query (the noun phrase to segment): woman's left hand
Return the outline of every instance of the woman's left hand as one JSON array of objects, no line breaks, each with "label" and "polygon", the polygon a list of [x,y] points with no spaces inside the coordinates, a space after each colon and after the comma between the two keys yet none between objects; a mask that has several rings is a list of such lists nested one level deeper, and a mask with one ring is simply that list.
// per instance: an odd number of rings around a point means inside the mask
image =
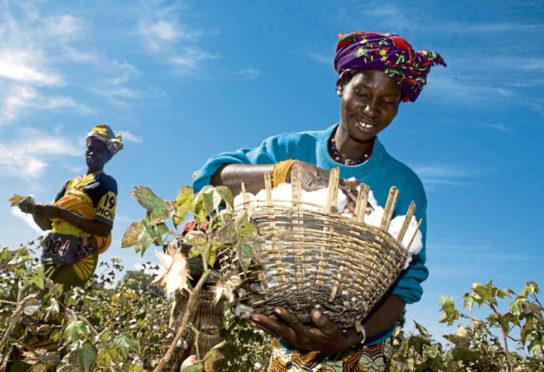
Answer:
[{"label": "woman's left hand", "polygon": [[34,207],[34,213],[41,217],[50,219],[55,218],[59,218],[60,216],[60,208],[56,206],[52,205],[40,204],[36,204]]},{"label": "woman's left hand", "polygon": [[318,351],[331,354],[343,352],[360,342],[362,336],[353,329],[342,331],[338,325],[317,309],[313,309],[310,314],[314,326],[302,324],[296,315],[282,308],[276,308],[275,311],[280,320],[276,320],[261,314],[253,314],[250,319],[253,324],[268,333],[286,342],[300,350],[313,351]]}]

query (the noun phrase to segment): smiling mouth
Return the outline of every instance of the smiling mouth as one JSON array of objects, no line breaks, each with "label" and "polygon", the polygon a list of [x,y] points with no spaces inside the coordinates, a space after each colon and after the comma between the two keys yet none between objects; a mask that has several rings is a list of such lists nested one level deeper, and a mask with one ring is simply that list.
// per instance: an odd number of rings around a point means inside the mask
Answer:
[{"label": "smiling mouth", "polygon": [[363,121],[359,121],[355,123],[358,124],[356,125],[364,129],[371,129],[376,126],[376,125],[368,123],[369,122]]}]

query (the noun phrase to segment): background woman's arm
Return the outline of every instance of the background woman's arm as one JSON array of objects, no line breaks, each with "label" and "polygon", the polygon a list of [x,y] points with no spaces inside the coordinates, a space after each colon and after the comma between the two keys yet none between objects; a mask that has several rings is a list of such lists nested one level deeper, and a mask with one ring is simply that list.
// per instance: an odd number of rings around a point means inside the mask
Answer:
[{"label": "background woman's arm", "polygon": [[39,216],[39,218],[45,218],[49,220],[53,218],[58,218],[63,220],[87,233],[98,236],[107,237],[111,230],[111,226],[105,223],[85,218],[69,210],[52,205],[47,205],[37,204],[34,208],[33,216]]}]

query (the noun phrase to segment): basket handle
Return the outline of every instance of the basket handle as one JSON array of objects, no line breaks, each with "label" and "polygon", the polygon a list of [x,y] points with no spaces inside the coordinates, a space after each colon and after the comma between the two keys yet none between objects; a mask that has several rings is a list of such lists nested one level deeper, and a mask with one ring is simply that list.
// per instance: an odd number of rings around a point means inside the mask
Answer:
[{"label": "basket handle", "polygon": [[291,189],[292,195],[292,206],[298,209],[303,209],[301,204],[302,200],[302,177],[300,169],[292,169],[290,173],[292,190]]},{"label": "basket handle", "polygon": [[340,169],[338,167],[331,169],[330,173],[328,191],[329,191],[327,200],[326,211],[327,213],[331,213],[333,206],[336,210],[338,202],[338,191],[340,176]]},{"label": "basket handle", "polygon": [[408,209],[404,220],[398,235],[396,239],[399,244],[401,244],[402,240],[403,240],[407,230],[416,208],[416,205],[413,200],[410,204]]},{"label": "basket handle", "polygon": [[380,227],[383,231],[388,231],[389,226],[390,222],[395,206],[398,197],[399,191],[394,185],[390,189],[383,215]]},{"label": "basket handle", "polygon": [[364,223],[364,219],[366,210],[366,207],[368,203],[368,194],[370,189],[368,185],[362,183],[358,195],[356,202],[355,210],[354,215],[355,213],[356,220],[357,222]]}]

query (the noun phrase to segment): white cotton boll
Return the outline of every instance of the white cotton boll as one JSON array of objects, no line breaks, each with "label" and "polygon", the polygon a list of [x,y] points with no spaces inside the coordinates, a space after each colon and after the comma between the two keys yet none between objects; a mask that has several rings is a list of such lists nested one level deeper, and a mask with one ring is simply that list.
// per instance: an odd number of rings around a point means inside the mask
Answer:
[{"label": "white cotton boll", "polygon": [[[418,229],[416,234],[409,249],[408,250],[409,254],[405,263],[404,269],[408,268],[409,262],[410,264],[412,258],[411,256],[419,253],[423,247],[422,236],[421,230],[420,232]],[[398,216],[392,219],[389,227],[388,232],[395,238],[397,238],[400,231],[404,222],[406,216],[405,215],[401,216]],[[413,235],[417,228],[417,222],[414,216],[411,217],[410,223],[401,243],[401,246],[406,249],[411,240]]]},{"label": "white cotton boll", "polygon": [[379,206],[376,200],[372,191],[373,190],[369,190],[368,195],[368,203],[373,207]]},{"label": "white cotton boll", "polygon": [[375,227],[380,227],[384,211],[384,210],[381,206],[377,205],[375,205],[373,211],[369,214],[371,215],[365,215],[364,218],[364,223]]},{"label": "white cotton boll", "polygon": [[[243,202],[243,197],[242,192],[234,197],[234,202],[233,200],[234,206],[238,206],[242,204]],[[255,200],[255,195],[251,193],[246,192],[247,199],[250,201]]]}]

